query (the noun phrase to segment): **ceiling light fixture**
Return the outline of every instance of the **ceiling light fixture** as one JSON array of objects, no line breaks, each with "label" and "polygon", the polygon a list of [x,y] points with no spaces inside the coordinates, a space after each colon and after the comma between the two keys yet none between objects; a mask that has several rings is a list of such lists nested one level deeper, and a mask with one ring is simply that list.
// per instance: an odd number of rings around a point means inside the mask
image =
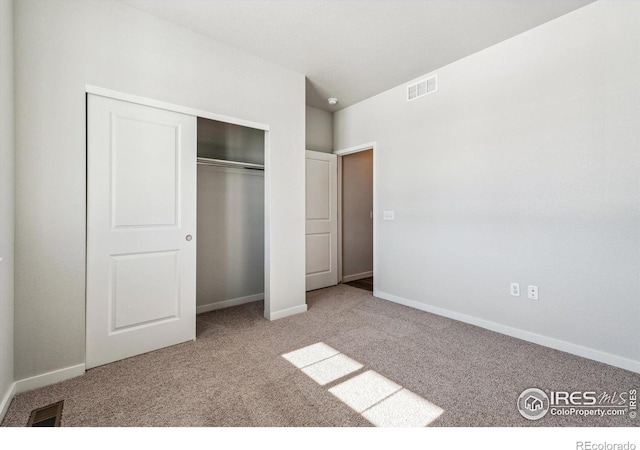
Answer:
[{"label": "ceiling light fixture", "polygon": [[338,103],[338,99],[336,98],[328,98],[327,101],[329,105],[336,105]]}]

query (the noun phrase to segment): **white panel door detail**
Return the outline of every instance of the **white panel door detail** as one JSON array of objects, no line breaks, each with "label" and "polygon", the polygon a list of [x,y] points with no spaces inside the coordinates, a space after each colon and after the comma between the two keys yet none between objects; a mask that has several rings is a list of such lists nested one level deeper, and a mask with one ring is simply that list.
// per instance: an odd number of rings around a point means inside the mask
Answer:
[{"label": "white panel door detail", "polygon": [[88,95],[87,202],[87,252],[86,367],[90,368],[179,343],[195,339],[196,211],[196,118],[192,116],[94,95]]},{"label": "white panel door detail", "polygon": [[338,283],[337,263],[337,156],[330,154],[312,151],[306,151],[306,291],[312,290],[334,285]]}]

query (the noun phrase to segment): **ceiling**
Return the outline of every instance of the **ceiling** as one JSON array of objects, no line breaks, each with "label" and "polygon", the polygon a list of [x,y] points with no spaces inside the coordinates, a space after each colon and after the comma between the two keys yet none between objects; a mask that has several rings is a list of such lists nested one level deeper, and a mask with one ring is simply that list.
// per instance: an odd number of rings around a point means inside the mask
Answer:
[{"label": "ceiling", "polygon": [[[415,78],[588,4],[594,0],[121,0],[129,5],[305,75],[307,79],[307,104],[328,111],[336,111]],[[330,97],[339,98],[339,104],[330,107],[326,100]]]}]

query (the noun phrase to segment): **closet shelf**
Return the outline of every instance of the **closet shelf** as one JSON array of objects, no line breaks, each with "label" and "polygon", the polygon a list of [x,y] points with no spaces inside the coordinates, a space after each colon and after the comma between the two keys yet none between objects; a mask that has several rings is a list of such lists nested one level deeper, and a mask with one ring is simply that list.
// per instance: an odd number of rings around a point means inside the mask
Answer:
[{"label": "closet shelf", "polygon": [[207,158],[201,157],[197,157],[197,164],[202,165],[241,168],[257,170],[264,170],[264,165],[251,163],[226,160]]}]

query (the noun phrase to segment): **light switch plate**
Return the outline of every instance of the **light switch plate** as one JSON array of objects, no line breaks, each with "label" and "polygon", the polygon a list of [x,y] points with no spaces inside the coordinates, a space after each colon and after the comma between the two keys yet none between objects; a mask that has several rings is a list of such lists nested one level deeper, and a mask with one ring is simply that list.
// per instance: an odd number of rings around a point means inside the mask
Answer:
[{"label": "light switch plate", "polygon": [[395,216],[394,211],[384,211],[383,214],[383,220],[395,220]]}]

